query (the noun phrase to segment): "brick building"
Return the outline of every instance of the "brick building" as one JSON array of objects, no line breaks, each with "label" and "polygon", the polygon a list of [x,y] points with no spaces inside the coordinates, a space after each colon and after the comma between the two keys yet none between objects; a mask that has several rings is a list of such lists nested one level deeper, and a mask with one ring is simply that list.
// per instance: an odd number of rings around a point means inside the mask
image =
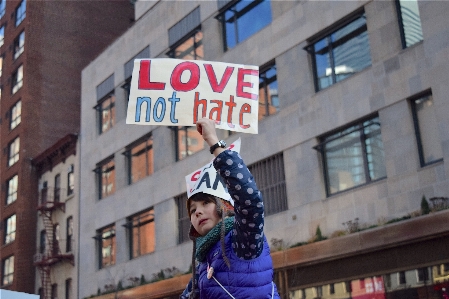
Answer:
[{"label": "brick building", "polygon": [[[189,221],[185,208],[186,188],[184,176],[210,161],[211,157],[200,143],[194,129],[180,127],[127,125],[125,119],[133,58],[160,58],[199,59],[260,66],[259,135],[219,132],[229,144],[241,136],[241,155],[249,166],[264,197],[266,235],[272,246],[276,282],[282,298],[300,299],[323,298],[389,298],[443,298],[443,287],[449,288],[449,163],[449,80],[449,2],[416,0],[304,1],[137,1],[135,24],[83,70],[80,147],[80,274],[80,298],[130,285],[122,294],[127,298],[177,298],[189,279],[189,270],[192,245],[186,233]],[[174,275],[171,280],[137,286],[142,280],[154,280]],[[427,201],[433,211],[427,215],[426,205]],[[145,172],[140,171],[135,165],[145,165]],[[105,294],[100,298],[114,298],[114,294]]]},{"label": "brick building", "polygon": [[0,5],[0,36],[1,90],[0,113],[1,120],[0,145],[2,152],[0,156],[1,212],[0,211],[1,231],[0,259],[1,263],[1,288],[31,293],[35,293],[35,268],[33,264],[33,257],[38,251],[36,244],[36,230],[38,194],[38,187],[36,174],[30,161],[66,135],[79,132],[80,96],[81,83],[80,71],[119,35],[129,28],[133,21],[133,7],[129,1],[9,1],[1,0]]}]

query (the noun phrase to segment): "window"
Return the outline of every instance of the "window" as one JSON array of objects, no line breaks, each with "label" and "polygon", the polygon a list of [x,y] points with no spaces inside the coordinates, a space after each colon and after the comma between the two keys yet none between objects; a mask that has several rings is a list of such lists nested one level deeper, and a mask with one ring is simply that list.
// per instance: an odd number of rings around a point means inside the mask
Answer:
[{"label": "window", "polygon": [[174,127],[175,140],[176,144],[176,161],[181,160],[195,153],[204,149],[206,144],[201,136],[198,132],[195,127],[177,126],[179,127]]},{"label": "window", "polygon": [[25,33],[23,30],[14,41],[14,49],[13,58],[16,59],[22,54],[24,50],[25,37]]},{"label": "window", "polygon": [[[0,56],[0,78],[2,75],[3,61],[4,60],[3,56]],[[1,88],[0,90],[0,99],[1,97]]]},{"label": "window", "polygon": [[58,297],[58,285],[56,284],[52,284],[51,289],[51,299],[57,299]]},{"label": "window", "polygon": [[411,104],[416,136],[420,163],[422,167],[442,160],[443,156],[442,148],[439,136],[438,125],[436,114],[437,111],[433,102],[433,98],[431,93],[427,93],[423,95],[411,100]]},{"label": "window", "polygon": [[204,50],[202,41],[203,37],[202,31],[198,27],[193,33],[171,47],[171,49],[168,55],[173,58],[188,60],[204,60]]},{"label": "window", "polygon": [[74,298],[72,296],[72,279],[70,278],[68,279],[66,279],[65,284],[65,299],[70,299]]},{"label": "window", "polygon": [[424,282],[429,280],[429,277],[427,268],[418,268],[420,269],[416,269],[417,277],[417,281],[420,282]]},{"label": "window", "polygon": [[279,110],[278,85],[277,83],[276,68],[274,63],[266,67],[261,69],[259,77],[259,114],[258,119],[260,120],[265,117],[277,113]]},{"label": "window", "polygon": [[0,27],[0,48],[4,43],[4,39],[5,27],[4,25]]},{"label": "window", "polygon": [[14,214],[6,219],[5,224],[6,229],[5,234],[4,244],[7,244],[12,242],[15,240],[16,224],[16,215]]},{"label": "window", "polygon": [[74,166],[72,163],[69,167],[69,168],[67,176],[67,196],[69,196],[73,194],[74,193],[75,183]]},{"label": "window", "polygon": [[409,47],[415,44],[423,39],[422,32],[421,23],[418,4],[418,0],[396,0],[397,9],[398,13],[398,17],[401,33],[401,39],[403,48]]},{"label": "window", "polygon": [[73,216],[69,216],[66,221],[66,252],[71,252],[72,250],[73,231]]},{"label": "window", "polygon": [[18,126],[21,122],[21,102],[20,100],[11,108],[10,113],[10,130],[11,130]]},{"label": "window", "polygon": [[115,122],[115,96],[114,94],[110,94],[106,96],[106,97],[99,101],[99,103],[96,107],[97,113],[98,111],[99,127],[99,133],[101,134],[107,131],[114,126]]},{"label": "window", "polygon": [[361,13],[348,20],[330,34],[325,36],[321,36],[319,40],[315,40],[305,49],[310,53],[313,62],[315,87],[316,91],[324,89],[358,72],[371,65],[371,60],[370,49],[367,31],[366,18],[364,13]]},{"label": "window", "polygon": [[97,232],[97,238],[99,241],[99,251],[100,263],[99,265],[100,269],[110,265],[115,265],[115,252],[116,244],[115,229],[115,225],[113,225],[102,229]]},{"label": "window", "polygon": [[47,181],[44,181],[40,190],[40,202],[43,206],[49,199],[48,198],[48,185]]},{"label": "window", "polygon": [[127,219],[127,223],[126,225],[129,231],[130,241],[130,252],[131,254],[130,259],[135,258],[148,253],[154,252],[155,248],[155,229],[154,214],[154,210],[152,207],[151,209],[131,217]]},{"label": "window", "polygon": [[23,65],[20,65],[16,71],[12,74],[12,94],[14,94],[22,87],[23,83]]},{"label": "window", "polygon": [[358,122],[326,136],[320,139],[321,143],[315,148],[321,152],[323,164],[327,196],[361,185],[375,181],[386,177],[386,173],[384,151],[381,135],[381,127],[379,119],[376,115],[370,119]]},{"label": "window", "polygon": [[190,240],[188,235],[191,223],[189,217],[186,206],[187,200],[187,193],[185,193],[175,197],[176,205],[177,203],[178,213],[178,244],[185,242]]},{"label": "window", "polygon": [[11,142],[10,143],[8,147],[8,167],[10,167],[16,163],[19,159],[20,145],[20,138],[18,137]]},{"label": "window", "polygon": [[18,175],[14,175],[7,183],[7,196],[6,203],[7,205],[12,203],[16,201],[17,200],[18,186]]},{"label": "window", "polygon": [[234,48],[238,44],[252,36],[266,26],[271,23],[272,19],[271,10],[271,5],[269,0],[263,1],[256,0],[258,1],[239,1],[221,13],[217,18],[221,22],[222,26],[223,35],[224,51]]},{"label": "window", "polygon": [[53,225],[53,238],[51,246],[53,256],[54,256],[58,255],[60,251],[59,249],[60,231],[60,225],[57,223]]},{"label": "window", "polygon": [[129,184],[135,183],[141,179],[150,175],[153,173],[154,162],[153,153],[153,142],[152,135],[150,134],[129,147],[125,154],[128,160],[128,180]]},{"label": "window", "polygon": [[10,256],[3,261],[2,274],[3,274],[2,281],[2,285],[4,286],[12,284],[14,275],[14,256]]},{"label": "window", "polygon": [[279,153],[265,159],[257,162],[249,166],[248,167],[254,178],[257,183],[257,185],[263,196],[265,211],[265,215],[270,215],[287,210],[287,197],[285,177],[283,153]]},{"label": "window", "polygon": [[15,25],[16,27],[23,21],[26,16],[26,0],[23,0],[20,4],[16,9],[15,14]]},{"label": "window", "polygon": [[115,164],[112,157],[98,164],[96,170],[98,180],[99,194],[99,199],[107,197],[115,192]]},{"label": "window", "polygon": [[5,12],[6,4],[6,0],[0,0],[0,18],[4,16]]},{"label": "window", "polygon": [[54,202],[60,202],[61,184],[61,178],[60,174],[57,174],[54,179]]},{"label": "window", "polygon": [[45,230],[41,230],[40,234],[40,238],[39,251],[41,254],[45,254],[46,253],[46,249],[47,237],[46,232]]},{"label": "window", "polygon": [[404,271],[400,271],[402,272],[398,272],[398,283],[401,285],[406,284],[406,276]]}]

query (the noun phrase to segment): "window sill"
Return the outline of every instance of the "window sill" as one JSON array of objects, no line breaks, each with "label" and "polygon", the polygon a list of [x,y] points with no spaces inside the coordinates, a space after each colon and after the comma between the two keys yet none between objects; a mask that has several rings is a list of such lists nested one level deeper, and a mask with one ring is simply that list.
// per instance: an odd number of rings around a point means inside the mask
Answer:
[{"label": "window sill", "polygon": [[444,159],[442,158],[428,163],[418,168],[418,172],[431,168],[444,164]]},{"label": "window sill", "polygon": [[343,194],[349,192],[353,191],[356,189],[372,186],[376,184],[380,183],[386,180],[387,178],[388,177],[384,177],[367,183],[356,186],[328,195],[325,199],[329,199]]}]

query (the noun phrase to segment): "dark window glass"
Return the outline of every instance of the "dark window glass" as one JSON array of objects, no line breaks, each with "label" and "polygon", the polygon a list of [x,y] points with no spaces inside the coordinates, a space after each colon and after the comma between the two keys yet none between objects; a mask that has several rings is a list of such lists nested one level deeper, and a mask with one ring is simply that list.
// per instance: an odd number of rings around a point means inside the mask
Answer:
[{"label": "dark window glass", "polygon": [[17,126],[21,123],[21,105],[22,107],[21,101],[19,101],[11,108],[10,113],[10,130],[14,129]]},{"label": "dark window glass", "polygon": [[189,217],[186,206],[187,200],[187,192],[176,197],[175,198],[178,210],[178,244],[185,242],[190,240],[188,235],[191,223]]},{"label": "dark window glass", "polygon": [[143,178],[148,176],[152,174],[154,170],[153,146],[153,142],[152,135],[150,134],[131,146],[129,148],[125,153],[128,159],[129,173],[129,183],[131,184],[138,181]]},{"label": "dark window glass", "polygon": [[205,148],[206,143],[204,141],[202,137],[198,132],[195,127],[187,127],[179,126],[174,128],[175,138],[177,151],[176,152],[176,161],[181,160]]},{"label": "dark window glass", "polygon": [[26,15],[26,0],[23,0],[20,4],[16,9],[15,14],[15,25],[16,27],[25,19]]},{"label": "dark window glass", "polygon": [[73,233],[73,216],[69,216],[67,219],[66,224],[66,252],[70,252],[72,251]]},{"label": "dark window glass", "polygon": [[54,202],[60,202],[61,188],[61,178],[60,174],[57,174],[54,179]]},{"label": "dark window glass", "polygon": [[12,242],[15,240],[16,224],[16,215],[14,214],[6,219],[5,222],[5,226],[6,230],[5,231],[5,235],[4,244],[7,244]]},{"label": "dark window glass", "polygon": [[65,284],[65,299],[71,299],[73,298],[72,293],[72,279],[70,278],[68,279],[66,279]]},{"label": "dark window glass", "polygon": [[12,166],[13,165],[19,160],[20,144],[20,138],[18,137],[13,140],[13,141],[9,143],[8,150],[8,167]]},{"label": "dark window glass", "polygon": [[418,4],[418,0],[396,0],[397,5],[398,9],[398,17],[400,25],[402,42],[403,48],[409,47],[415,44],[423,39],[421,23]]},{"label": "dark window glass", "polygon": [[277,73],[275,63],[265,68],[261,69],[259,77],[259,113],[258,118],[259,120],[267,116],[277,113],[279,110],[279,101],[278,92]]},{"label": "dark window glass", "polygon": [[442,160],[443,156],[443,152],[439,135],[439,124],[437,120],[437,112],[433,100],[432,94],[427,94],[411,101],[413,115],[417,140],[419,156],[421,166],[425,166],[432,163]]},{"label": "dark window glass", "polygon": [[4,38],[5,26],[1,26],[0,29],[0,48],[4,43]]},{"label": "dark window glass", "polygon": [[7,194],[6,203],[7,205],[12,203],[16,201],[17,200],[18,184],[18,175],[14,175],[7,183]]},{"label": "dark window glass", "polygon": [[272,22],[271,5],[269,0],[264,1],[239,1],[235,4],[224,11],[218,18],[221,21],[223,32],[224,51],[233,48],[237,45],[250,37]]},{"label": "dark window glass", "polygon": [[418,282],[424,282],[429,280],[428,269],[426,268],[420,268],[416,270],[418,279]]},{"label": "dark window glass", "polygon": [[115,94],[111,94],[100,100],[97,106],[96,107],[97,113],[98,111],[99,127],[99,134],[103,133],[107,131],[114,126],[115,122]]},{"label": "dark window glass", "polygon": [[398,272],[398,283],[402,285],[402,284],[406,284],[406,276],[404,271],[400,271],[402,272]]},{"label": "dark window glass", "polygon": [[53,225],[53,238],[51,246],[51,250],[54,257],[60,253],[59,241],[60,239],[60,226],[58,223]]},{"label": "dark window glass", "polygon": [[12,94],[14,94],[22,87],[23,83],[23,65],[20,65],[16,71],[12,74]]},{"label": "dark window glass", "polygon": [[358,123],[345,128],[336,133],[321,138],[321,144],[317,146],[322,155],[325,176],[327,196],[357,186],[381,179],[386,177],[386,173],[384,151],[381,135],[381,128],[378,116]]},{"label": "dark window glass", "polygon": [[115,264],[116,237],[115,236],[115,225],[110,226],[98,231],[99,248],[100,264],[100,268]]},{"label": "dark window glass", "polygon": [[13,283],[14,273],[14,256],[11,256],[3,260],[2,271],[2,285],[4,286],[9,285]]},{"label": "dark window glass", "polygon": [[69,196],[73,194],[74,193],[75,185],[75,184],[74,165],[72,163],[69,167],[69,170],[67,176],[67,196]]},{"label": "dark window glass", "polygon": [[271,215],[288,209],[287,204],[287,197],[285,177],[283,153],[280,153],[250,165],[248,167],[254,178],[257,183],[257,185],[263,196],[265,212],[265,215]]},{"label": "dark window glass", "polygon": [[99,164],[96,169],[98,179],[99,189],[99,199],[106,197],[114,193],[115,191],[115,164],[113,158],[111,158]]},{"label": "dark window glass", "polygon": [[313,43],[307,47],[308,52],[312,55],[316,91],[324,89],[358,72],[371,65],[371,59],[369,42],[368,38],[365,13],[363,13],[354,20],[338,28],[332,33]]},{"label": "dark window glass", "polygon": [[13,56],[15,60],[16,59],[22,54],[24,50],[25,37],[25,33],[23,30],[19,35],[14,41],[14,52]]},{"label": "dark window glass", "polygon": [[58,297],[58,288],[57,284],[52,284],[51,291],[51,299],[57,299]]},{"label": "dark window glass", "polygon": [[149,253],[154,252],[155,248],[155,230],[154,213],[154,209],[152,208],[149,210],[129,218],[128,221],[127,226],[130,232],[130,248],[131,258],[135,258],[142,255]]},{"label": "dark window glass", "polygon": [[46,249],[47,237],[46,232],[45,230],[41,230],[40,234],[40,238],[39,251],[41,254],[45,254],[46,253]]}]

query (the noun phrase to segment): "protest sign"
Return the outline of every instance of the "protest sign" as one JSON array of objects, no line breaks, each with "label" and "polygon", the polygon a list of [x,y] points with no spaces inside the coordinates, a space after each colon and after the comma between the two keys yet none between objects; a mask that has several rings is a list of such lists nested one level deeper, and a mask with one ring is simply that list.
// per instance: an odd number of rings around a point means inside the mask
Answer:
[{"label": "protest sign", "polygon": [[241,132],[257,134],[258,130],[258,122],[259,72],[257,66],[251,66],[218,62],[161,58],[159,59],[135,59],[134,63],[126,122],[127,124],[181,126],[195,126],[198,119],[205,117],[216,120],[217,128]]},{"label": "protest sign", "polygon": [[[213,160],[211,162],[196,170],[186,176],[185,177],[187,188],[187,194],[188,198],[197,193],[203,192],[229,201],[233,204],[233,200],[228,192],[224,182],[222,180],[220,175],[218,175],[213,165]],[[240,151],[241,140],[239,138],[234,142],[227,148],[237,153],[241,152]]]}]

